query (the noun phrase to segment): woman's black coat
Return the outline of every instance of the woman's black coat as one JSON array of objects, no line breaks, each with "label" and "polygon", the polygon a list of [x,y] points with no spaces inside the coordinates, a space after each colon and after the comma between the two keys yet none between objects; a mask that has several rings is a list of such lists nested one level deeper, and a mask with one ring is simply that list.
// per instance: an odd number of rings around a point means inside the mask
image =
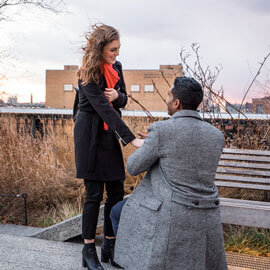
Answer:
[{"label": "woman's black coat", "polygon": [[[127,98],[121,63],[116,61],[113,67],[118,73],[120,79],[114,88],[118,90],[119,98],[113,102],[113,108],[109,103],[104,94],[106,83],[103,77],[102,87],[92,83],[83,86],[79,79],[78,86],[79,90],[75,98],[74,111],[75,119],[74,134],[76,173],[76,177],[90,180],[101,181],[125,180],[125,174],[121,148],[118,139],[125,145],[132,141],[135,137],[133,134],[121,119],[121,113],[119,109],[125,106],[127,102]],[[106,131],[104,130],[104,120],[107,124],[110,130]]]}]

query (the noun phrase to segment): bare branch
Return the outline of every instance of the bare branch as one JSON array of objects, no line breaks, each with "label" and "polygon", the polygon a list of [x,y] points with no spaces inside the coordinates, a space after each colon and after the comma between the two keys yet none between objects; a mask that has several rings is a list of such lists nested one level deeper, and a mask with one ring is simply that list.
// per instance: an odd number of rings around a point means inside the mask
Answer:
[{"label": "bare branch", "polygon": [[270,55],[270,51],[264,58],[264,59],[262,63],[261,62],[258,70],[250,84],[245,93],[241,102],[238,114],[238,136],[240,136],[240,115],[242,106],[244,101],[252,86],[256,80],[260,73],[262,69],[262,68]]},{"label": "bare branch", "polygon": [[[233,120],[233,118],[231,114],[223,104],[226,103],[230,105],[234,109],[238,112],[240,112],[243,116],[247,118],[245,114],[238,109],[225,99],[221,91],[217,91],[212,88],[217,79],[222,69],[221,65],[215,67],[215,72],[211,71],[209,65],[204,69],[201,63],[201,58],[199,54],[199,50],[200,46],[194,42],[191,46],[193,52],[194,52],[196,58],[193,69],[189,64],[188,61],[190,54],[187,54],[184,49],[181,50],[180,55],[181,60],[186,69],[189,74],[200,82],[204,91],[204,95],[212,102],[225,110],[230,116]],[[204,115],[205,107],[203,103],[202,111],[203,109],[203,117]],[[208,90],[209,94],[208,92],[204,90]]]},{"label": "bare branch", "polygon": [[6,12],[14,7],[18,6],[19,7],[36,7],[42,9],[47,10],[54,13],[58,13],[61,12],[62,6],[66,3],[62,0],[58,0],[56,1],[50,0],[0,0],[0,21],[6,21],[11,19],[6,15],[5,14]]},{"label": "bare branch", "polygon": [[270,51],[264,58],[263,62],[261,63],[260,64],[259,68],[253,79],[245,93],[243,97],[242,101],[240,105],[240,111],[241,109],[241,108],[246,97],[252,86],[261,72],[261,71],[263,67],[270,55]]},{"label": "bare branch", "polygon": [[154,122],[159,120],[153,116],[147,108],[142,105],[139,101],[132,97],[132,95],[128,95],[128,97],[132,99],[132,101],[133,101],[139,105],[143,110],[146,114],[147,116],[150,120],[150,121]]},{"label": "bare branch", "polygon": [[159,90],[158,90],[154,81],[152,79],[152,83],[155,89],[159,95],[161,99],[162,99],[165,104],[166,104],[166,100],[164,98],[161,94]]},{"label": "bare branch", "polygon": [[168,81],[166,77],[164,76],[164,72],[162,71],[160,71],[163,78],[169,87],[170,89],[171,85]]}]

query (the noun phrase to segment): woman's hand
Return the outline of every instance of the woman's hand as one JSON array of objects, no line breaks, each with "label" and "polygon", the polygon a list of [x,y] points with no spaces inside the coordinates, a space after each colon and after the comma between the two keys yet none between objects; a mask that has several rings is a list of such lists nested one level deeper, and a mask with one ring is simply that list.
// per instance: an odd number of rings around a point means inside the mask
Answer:
[{"label": "woman's hand", "polygon": [[114,101],[117,99],[118,99],[119,94],[118,94],[117,90],[116,90],[113,88],[105,88],[104,94],[106,98],[107,98],[109,102],[113,102]]},{"label": "woman's hand", "polygon": [[131,141],[131,145],[135,147],[139,148],[143,145],[144,141],[144,139],[140,139],[136,138],[135,139]]}]

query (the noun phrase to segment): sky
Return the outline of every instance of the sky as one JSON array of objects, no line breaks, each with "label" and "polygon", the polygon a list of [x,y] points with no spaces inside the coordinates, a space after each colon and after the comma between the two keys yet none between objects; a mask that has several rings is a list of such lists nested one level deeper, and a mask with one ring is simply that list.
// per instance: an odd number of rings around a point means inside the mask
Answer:
[{"label": "sky", "polygon": [[[180,51],[184,48],[186,52],[191,52],[191,44],[195,42],[200,45],[200,53],[203,65],[213,70],[218,65],[222,65],[222,70],[214,86],[215,89],[224,88],[225,98],[234,103],[240,101],[259,68],[259,64],[270,51],[270,0],[191,0],[187,1],[177,0],[128,0],[65,0],[64,11],[58,15],[33,8],[8,9],[8,14],[13,19],[5,22],[0,21],[0,75],[6,75],[0,82],[0,92],[4,91],[10,95],[17,95],[19,102],[28,102],[32,92],[34,102],[45,101],[45,69],[63,69],[63,65],[80,65],[82,57],[81,49],[85,41],[84,34],[90,30],[91,24],[101,22],[112,26],[119,30],[121,37],[121,45],[120,54],[118,58],[122,63],[124,69],[159,69],[160,64],[180,64]],[[256,97],[261,97],[266,94],[264,89],[256,82],[247,97],[247,102]],[[260,84],[270,84],[270,58],[263,69],[259,77]],[[190,64],[194,59],[190,58]]]}]

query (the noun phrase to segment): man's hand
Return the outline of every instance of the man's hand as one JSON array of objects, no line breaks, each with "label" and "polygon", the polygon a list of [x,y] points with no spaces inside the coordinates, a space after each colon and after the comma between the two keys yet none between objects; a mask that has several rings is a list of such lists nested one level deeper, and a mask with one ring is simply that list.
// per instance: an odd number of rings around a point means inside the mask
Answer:
[{"label": "man's hand", "polygon": [[144,139],[140,139],[136,138],[132,141],[131,140],[131,145],[135,147],[139,148],[143,145],[144,141]]},{"label": "man's hand", "polygon": [[140,132],[136,133],[140,136],[140,139],[146,139],[147,135],[147,133]]},{"label": "man's hand", "polygon": [[107,98],[109,102],[112,102],[116,100],[116,98],[117,100],[119,95],[118,92],[113,88],[105,88],[104,94],[106,98]]}]

